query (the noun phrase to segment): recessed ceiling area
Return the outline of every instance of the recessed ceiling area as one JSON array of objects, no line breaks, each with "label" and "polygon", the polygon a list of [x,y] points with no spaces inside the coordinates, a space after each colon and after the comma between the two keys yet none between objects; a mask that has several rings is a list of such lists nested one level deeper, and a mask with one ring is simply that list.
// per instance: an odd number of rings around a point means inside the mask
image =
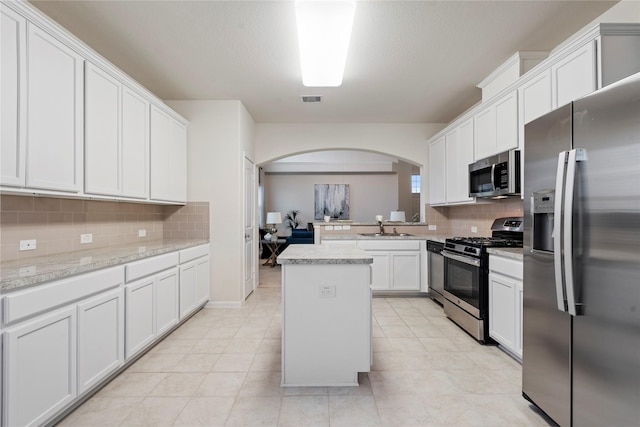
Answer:
[{"label": "recessed ceiling area", "polygon": [[[614,5],[614,1],[358,1],[342,87],[333,88],[306,88],[302,85],[297,44],[294,1],[50,1],[32,1],[32,3],[163,100],[241,100],[256,122],[427,123],[446,123],[482,99],[477,83],[519,50],[551,50]],[[301,103],[302,95],[321,95],[322,103]]]}]

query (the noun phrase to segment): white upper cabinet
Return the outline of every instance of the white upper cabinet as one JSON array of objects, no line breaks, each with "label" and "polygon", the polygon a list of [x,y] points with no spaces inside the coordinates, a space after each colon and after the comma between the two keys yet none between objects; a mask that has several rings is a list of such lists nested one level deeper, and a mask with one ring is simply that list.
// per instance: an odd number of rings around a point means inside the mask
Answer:
[{"label": "white upper cabinet", "polygon": [[[187,122],[144,88],[26,2],[4,2],[0,3],[1,21],[1,112],[0,192],[7,193],[56,195],[64,197],[131,200],[169,204],[186,203]],[[153,103],[156,115],[152,126],[150,109]],[[155,168],[151,168],[151,153],[155,153]],[[150,141],[153,129],[155,137],[154,149]],[[152,173],[155,187],[151,190]],[[150,199],[150,190],[156,196]]]},{"label": "white upper cabinet", "polygon": [[186,128],[183,124],[155,106],[151,106],[151,126],[150,145],[151,149],[150,166],[151,171],[150,196],[152,200],[176,202],[186,202]]},{"label": "white upper cabinet", "polygon": [[26,81],[22,74],[26,68],[26,20],[15,12],[0,4],[1,21],[0,25],[1,37],[0,58],[2,69],[0,73],[1,85],[1,104],[0,108],[1,116],[1,145],[0,184],[12,186],[25,186],[25,165],[26,129],[24,96],[26,95]]},{"label": "white upper cabinet", "polygon": [[119,81],[91,63],[86,63],[85,132],[85,192],[94,194],[111,195],[117,195],[121,193],[120,176],[120,120],[121,86]]},{"label": "white upper cabinet", "polygon": [[26,186],[32,188],[76,193],[82,191],[83,141],[83,69],[84,61],[82,57],[48,33],[28,22],[27,27],[27,99],[26,103],[27,115],[26,166],[28,172],[26,176]]},{"label": "white upper cabinet", "polygon": [[456,203],[473,201],[473,198],[469,197],[468,167],[474,160],[474,120],[470,118],[445,135],[446,143],[446,203]]},{"label": "white upper cabinet", "polygon": [[91,194],[140,198],[148,198],[147,174],[148,170],[149,101],[123,84],[109,73],[88,62],[86,70],[85,127],[85,192]]},{"label": "white upper cabinet", "polygon": [[596,90],[597,86],[596,73],[596,62],[595,41],[591,41],[551,66],[553,91],[553,108],[559,107],[588,94]]},{"label": "white upper cabinet", "polygon": [[150,123],[149,116],[150,104],[148,100],[129,87],[123,85],[122,96],[122,155],[121,159],[122,181],[122,196],[137,198],[148,198],[149,194],[149,131]]},{"label": "white upper cabinet", "polygon": [[517,91],[512,91],[485,108],[476,113],[474,117],[474,142],[475,160],[479,160],[510,149],[517,148],[518,144],[518,114]]},{"label": "white upper cabinet", "polygon": [[429,150],[429,201],[431,205],[442,204],[446,202],[446,159],[445,136],[443,136],[430,143]]}]

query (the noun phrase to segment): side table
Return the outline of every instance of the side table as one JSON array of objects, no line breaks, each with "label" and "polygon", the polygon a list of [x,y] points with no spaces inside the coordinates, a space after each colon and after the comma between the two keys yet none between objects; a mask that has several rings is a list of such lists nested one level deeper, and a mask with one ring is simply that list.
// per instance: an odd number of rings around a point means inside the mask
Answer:
[{"label": "side table", "polygon": [[268,240],[260,240],[260,242],[263,248],[267,248],[270,252],[269,257],[263,265],[268,265],[275,268],[278,249],[283,245],[286,244],[286,239]]}]

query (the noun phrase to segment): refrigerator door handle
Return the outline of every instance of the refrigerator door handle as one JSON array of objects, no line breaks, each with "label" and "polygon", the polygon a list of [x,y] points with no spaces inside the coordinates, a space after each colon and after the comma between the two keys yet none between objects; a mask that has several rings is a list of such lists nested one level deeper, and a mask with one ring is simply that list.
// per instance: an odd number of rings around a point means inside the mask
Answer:
[{"label": "refrigerator door handle", "polygon": [[564,188],[565,166],[567,152],[562,151],[558,155],[558,159],[555,189],[554,220],[552,236],[553,237],[554,259],[554,265],[557,308],[561,311],[566,312],[567,310],[564,298],[564,285],[562,247],[562,237],[561,233],[562,227],[562,204]]},{"label": "refrigerator door handle", "polygon": [[577,170],[577,162],[586,160],[586,151],[582,149],[573,149],[568,152],[567,168],[565,186],[564,213],[564,237],[563,235],[565,283],[566,287],[568,312],[573,316],[577,316],[575,293],[575,285],[573,265],[573,215],[574,195],[575,181]]}]

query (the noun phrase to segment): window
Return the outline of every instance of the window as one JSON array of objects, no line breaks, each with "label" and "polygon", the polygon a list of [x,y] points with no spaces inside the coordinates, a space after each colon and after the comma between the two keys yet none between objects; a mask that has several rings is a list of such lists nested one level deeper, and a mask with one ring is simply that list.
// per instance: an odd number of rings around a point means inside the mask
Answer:
[{"label": "window", "polygon": [[421,178],[419,174],[417,175],[411,175],[411,190],[412,194],[420,194],[421,181],[420,177]]}]

